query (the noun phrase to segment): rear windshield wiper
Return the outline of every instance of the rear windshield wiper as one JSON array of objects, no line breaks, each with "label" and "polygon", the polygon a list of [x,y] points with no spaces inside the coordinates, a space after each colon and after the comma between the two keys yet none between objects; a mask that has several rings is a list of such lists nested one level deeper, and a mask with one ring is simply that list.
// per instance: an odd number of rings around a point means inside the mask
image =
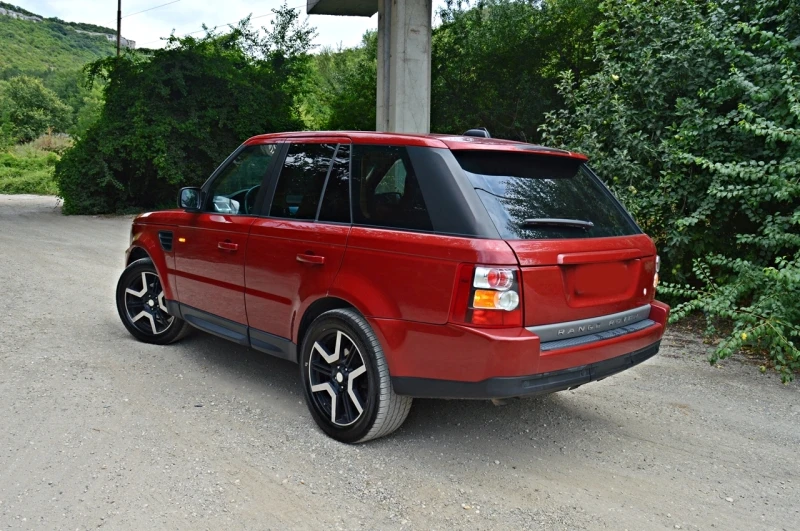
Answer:
[{"label": "rear windshield wiper", "polygon": [[594,224],[590,221],[570,219],[554,218],[531,218],[523,220],[520,224],[521,228],[545,227],[549,226],[574,228],[588,230],[594,227]]}]

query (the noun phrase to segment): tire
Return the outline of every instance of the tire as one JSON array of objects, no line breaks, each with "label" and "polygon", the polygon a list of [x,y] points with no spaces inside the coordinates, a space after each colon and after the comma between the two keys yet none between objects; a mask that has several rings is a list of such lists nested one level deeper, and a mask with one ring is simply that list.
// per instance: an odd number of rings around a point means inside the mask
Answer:
[{"label": "tire", "polygon": [[163,345],[170,344],[184,337],[191,328],[184,320],[167,313],[161,281],[153,264],[149,257],[133,261],[121,274],[116,290],[116,303],[118,312],[124,326],[137,340],[147,343]]},{"label": "tire", "polygon": [[413,399],[395,394],[392,387],[388,366],[380,344],[366,320],[353,309],[335,309],[320,315],[310,326],[302,343],[300,361],[300,374],[307,406],[318,426],[329,436],[344,443],[360,443],[388,435],[400,427],[408,415]]}]

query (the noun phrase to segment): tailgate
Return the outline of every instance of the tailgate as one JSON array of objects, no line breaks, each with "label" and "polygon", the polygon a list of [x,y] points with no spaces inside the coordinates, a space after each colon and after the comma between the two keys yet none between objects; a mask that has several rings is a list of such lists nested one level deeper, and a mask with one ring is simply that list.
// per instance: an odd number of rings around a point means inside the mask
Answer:
[{"label": "tailgate", "polygon": [[525,326],[568,322],[620,313],[647,305],[654,299],[655,247],[648,236],[641,234],[623,237],[558,240],[513,240],[507,242],[516,254],[521,267]]}]

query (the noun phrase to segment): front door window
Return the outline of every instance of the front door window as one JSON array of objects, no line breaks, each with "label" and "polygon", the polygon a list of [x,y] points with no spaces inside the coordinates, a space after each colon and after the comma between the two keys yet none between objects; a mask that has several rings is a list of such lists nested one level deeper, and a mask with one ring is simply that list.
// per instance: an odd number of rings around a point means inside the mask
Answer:
[{"label": "front door window", "polygon": [[227,214],[234,214],[253,215],[255,208],[257,195],[270,164],[277,151],[277,144],[264,144],[244,147],[236,156],[223,170],[210,186],[205,211]]}]

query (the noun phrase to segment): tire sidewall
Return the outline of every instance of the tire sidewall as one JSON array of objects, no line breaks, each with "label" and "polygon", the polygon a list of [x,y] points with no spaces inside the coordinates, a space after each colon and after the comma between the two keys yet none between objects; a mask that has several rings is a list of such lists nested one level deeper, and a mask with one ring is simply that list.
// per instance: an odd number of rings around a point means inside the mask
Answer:
[{"label": "tire sidewall", "polygon": [[[355,443],[360,441],[371,429],[375,422],[380,404],[380,377],[375,360],[375,353],[368,346],[370,342],[353,318],[346,314],[334,311],[324,314],[312,323],[303,341],[300,359],[300,374],[304,395],[309,411],[319,427],[332,438],[347,443]],[[332,330],[340,330],[352,338],[360,352],[367,370],[368,384],[368,393],[367,404],[360,418],[350,426],[336,426],[321,412],[317,409],[310,388],[308,365],[314,343]]]}]

